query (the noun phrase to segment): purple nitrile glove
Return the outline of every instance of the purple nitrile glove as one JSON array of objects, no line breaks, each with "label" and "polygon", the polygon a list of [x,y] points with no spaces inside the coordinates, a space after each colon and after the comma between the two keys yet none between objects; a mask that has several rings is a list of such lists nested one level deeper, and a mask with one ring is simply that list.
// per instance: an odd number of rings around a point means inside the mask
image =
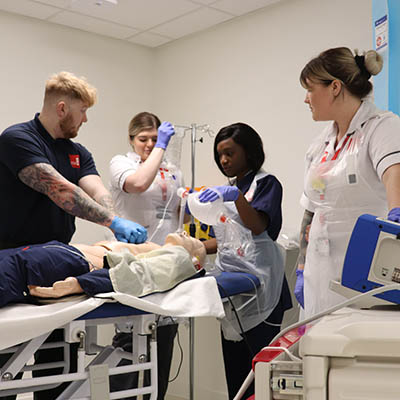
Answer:
[{"label": "purple nitrile glove", "polygon": [[297,277],[295,286],[294,291],[295,296],[298,302],[304,310],[304,281],[303,270],[296,269],[296,273]]},{"label": "purple nitrile glove", "polygon": [[112,221],[110,228],[113,231],[116,238],[119,241],[127,243],[135,243],[137,244],[145,242],[147,238],[147,231],[144,227],[139,224],[129,220],[115,216]]},{"label": "purple nitrile glove", "polygon": [[164,122],[159,126],[158,130],[158,134],[157,139],[155,146],[161,148],[165,150],[168,145],[170,138],[176,133],[172,124],[168,122]]},{"label": "purple nitrile glove", "polygon": [[388,214],[388,220],[395,222],[400,222],[400,207],[396,207],[396,208],[391,209],[389,213]]},{"label": "purple nitrile glove", "polygon": [[231,201],[236,201],[239,196],[239,189],[235,186],[213,186],[215,187],[208,188],[202,192],[199,196],[199,200],[203,203],[208,202],[212,202],[216,200],[221,196],[224,202]]}]

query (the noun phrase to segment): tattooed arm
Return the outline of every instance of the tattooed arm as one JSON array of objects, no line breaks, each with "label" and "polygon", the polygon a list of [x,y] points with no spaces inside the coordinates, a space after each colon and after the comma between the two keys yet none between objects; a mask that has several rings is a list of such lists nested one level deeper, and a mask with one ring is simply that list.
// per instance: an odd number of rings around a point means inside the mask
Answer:
[{"label": "tattooed arm", "polygon": [[303,218],[301,225],[300,234],[300,242],[299,255],[297,261],[297,269],[303,270],[305,262],[308,243],[308,233],[314,215],[315,214],[307,210],[305,210]]},{"label": "tattooed arm", "polygon": [[[45,163],[37,163],[24,168],[18,174],[19,179],[25,184],[35,190],[47,196],[56,204],[66,212],[77,217],[108,227],[110,225],[115,214],[107,205],[107,196],[100,190],[95,201],[81,188],[68,181],[50,165]],[[102,183],[101,184],[102,188],[107,192]],[[90,189],[88,193],[92,194]],[[98,203],[103,202],[103,205]]]}]

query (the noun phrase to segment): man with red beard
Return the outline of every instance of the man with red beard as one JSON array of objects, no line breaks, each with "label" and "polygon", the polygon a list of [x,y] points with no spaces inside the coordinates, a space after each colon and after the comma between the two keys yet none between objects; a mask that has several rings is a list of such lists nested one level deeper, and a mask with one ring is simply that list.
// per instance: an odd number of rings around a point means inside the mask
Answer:
[{"label": "man with red beard", "polygon": [[[52,76],[47,80],[42,111],[33,120],[11,126],[4,131],[0,136],[0,250],[57,240],[68,245],[75,231],[75,217],[79,217],[111,229],[119,241],[134,243],[143,243],[147,237],[147,230],[135,222],[119,218],[114,211],[110,194],[101,181],[91,154],[85,147],[70,140],[76,137],[82,124],[87,121],[86,110],[96,103],[96,89],[85,80],[67,72],[61,72]],[[55,399],[58,395],[51,391],[35,392],[35,399]],[[53,353],[43,357],[44,362],[57,360]],[[0,357],[0,367],[4,362],[4,357]],[[47,371],[36,371],[37,376]]]},{"label": "man with red beard", "polygon": [[96,89],[88,84],[85,80],[67,72],[61,72],[50,77],[46,84],[43,109],[33,120],[8,127],[0,136],[0,249],[12,248],[30,244],[44,243],[53,240],[69,243],[75,230],[75,216],[109,228],[113,231],[117,239],[125,242],[140,243],[146,240],[146,230],[138,224],[117,217],[113,208],[110,194],[101,181],[92,156],[86,148],[70,140],[76,137],[82,124],[87,122],[87,110],[96,102]]}]

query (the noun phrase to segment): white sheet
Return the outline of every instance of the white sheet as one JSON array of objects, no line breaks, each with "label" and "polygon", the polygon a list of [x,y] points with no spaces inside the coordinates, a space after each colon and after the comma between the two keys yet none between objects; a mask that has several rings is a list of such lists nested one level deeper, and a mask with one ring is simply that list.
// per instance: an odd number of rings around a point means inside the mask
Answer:
[{"label": "white sheet", "polygon": [[140,298],[118,292],[101,294],[95,297],[107,298],[111,296],[119,302],[126,305],[152,313],[177,317],[192,317],[213,316],[221,319],[225,316],[223,307],[216,282],[215,277],[201,277],[203,278],[194,279],[183,282],[173,289],[164,293],[157,293],[144,297]]},{"label": "white sheet", "polygon": [[82,315],[100,306],[111,297],[123,304],[152,313],[181,317],[189,317],[212,316],[219,318],[224,317],[224,311],[215,279],[211,277],[204,277],[183,282],[175,288],[165,293],[159,293],[140,298],[120,293],[113,292],[99,295],[95,298],[89,298],[85,300],[78,300],[38,306],[25,304],[19,304],[9,305],[0,309],[0,350],[23,342],[60,327]]},{"label": "white sheet", "polygon": [[88,299],[57,303],[46,305],[15,304],[6,306],[0,309],[0,350],[28,340],[62,326],[80,316],[98,307],[106,301],[105,299],[89,298]]}]

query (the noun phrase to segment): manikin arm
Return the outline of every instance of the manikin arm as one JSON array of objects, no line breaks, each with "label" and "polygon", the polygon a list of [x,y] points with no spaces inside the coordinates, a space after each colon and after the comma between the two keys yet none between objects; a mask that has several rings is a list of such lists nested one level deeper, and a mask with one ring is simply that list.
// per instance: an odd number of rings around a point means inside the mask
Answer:
[{"label": "manikin arm", "polygon": [[43,287],[28,285],[30,295],[43,298],[59,298],[67,295],[83,293],[83,290],[78,281],[76,277],[69,277],[62,281],[58,281],[54,283],[52,287]]}]

